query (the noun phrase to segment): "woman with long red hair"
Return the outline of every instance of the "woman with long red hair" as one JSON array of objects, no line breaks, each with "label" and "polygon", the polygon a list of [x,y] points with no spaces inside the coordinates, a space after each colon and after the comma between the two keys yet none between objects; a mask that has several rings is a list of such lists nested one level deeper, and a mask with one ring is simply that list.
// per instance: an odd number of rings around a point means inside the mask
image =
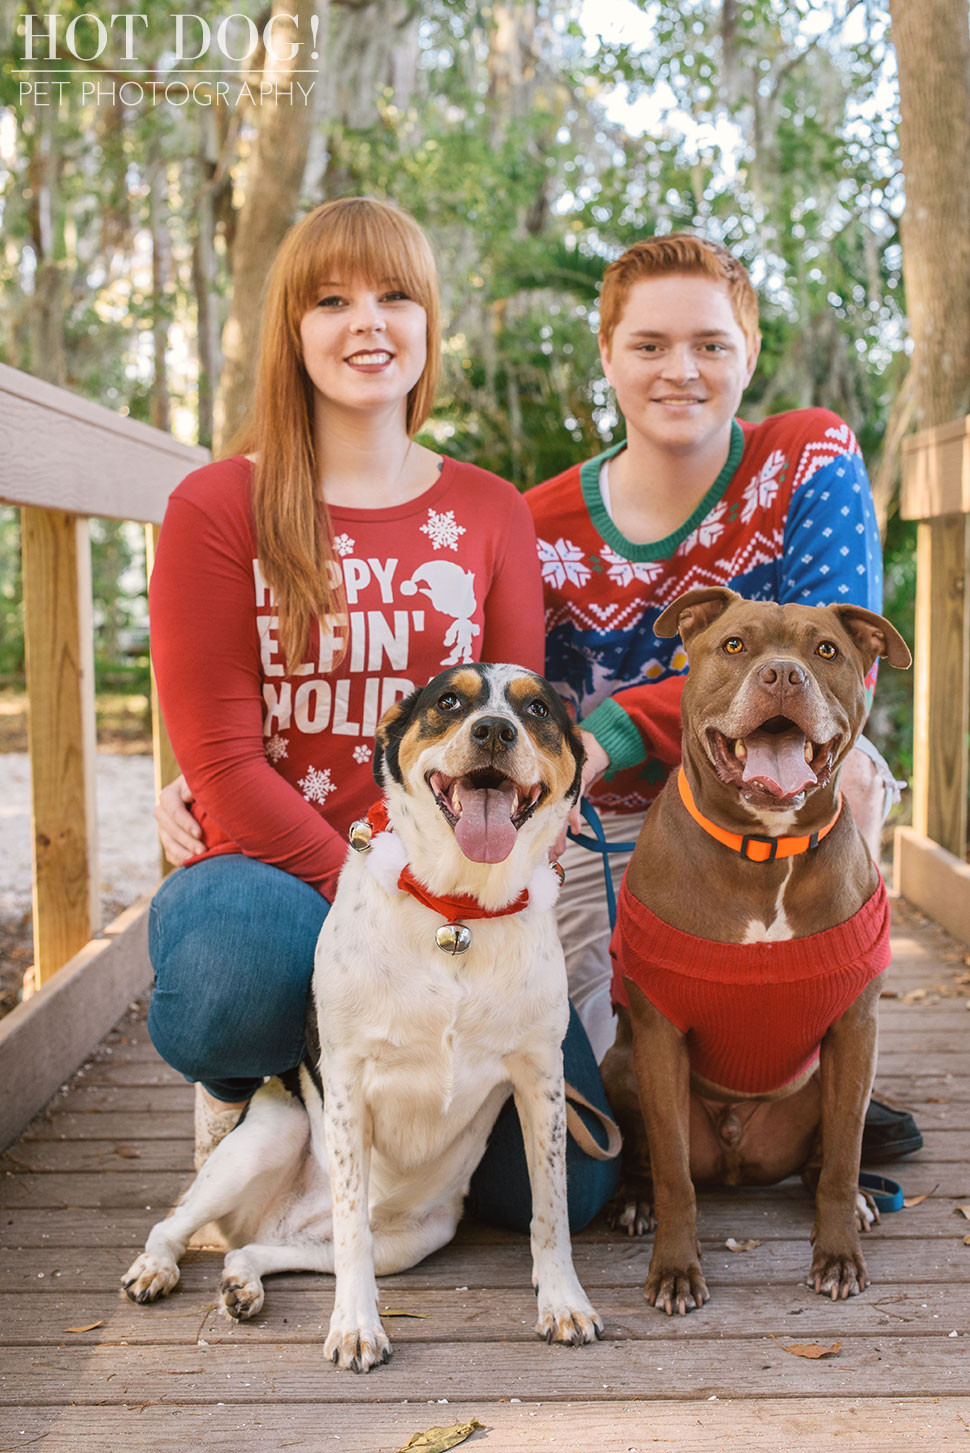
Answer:
[{"label": "woman with long red hair", "polygon": [[450,664],[478,660],[511,661],[541,672],[545,653],[541,587],[531,514],[513,486],[485,471],[443,456],[414,441],[433,404],[440,355],[438,294],[432,250],[417,223],[390,203],[351,197],[321,205],[287,234],[268,278],[253,404],[228,457],[194,472],[173,492],[161,531],[150,589],[152,648],[162,707],[193,814],[171,817],[172,793],[158,815],[169,857],[186,865],[163,884],[151,906],[149,944],[155,979],[148,1029],[161,1055],[196,1085],[196,1162],[199,1166],[236,1119],[261,1079],[299,1064],[316,940],[346,854],[348,828],[374,802],[373,738],[385,708]]}]

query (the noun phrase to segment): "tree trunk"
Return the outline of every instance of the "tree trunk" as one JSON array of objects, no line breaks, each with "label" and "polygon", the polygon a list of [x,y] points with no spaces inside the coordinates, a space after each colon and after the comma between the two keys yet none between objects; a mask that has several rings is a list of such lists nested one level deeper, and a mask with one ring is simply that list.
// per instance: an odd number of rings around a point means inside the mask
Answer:
[{"label": "tree trunk", "polygon": [[904,275],[913,351],[915,421],[919,429],[946,423],[967,412],[970,401],[970,65],[970,33],[967,0],[892,0],[892,25],[898,65],[901,115],[900,145],[905,183],[906,205],[901,224]]},{"label": "tree trunk", "polygon": [[[218,454],[238,427],[249,401],[260,321],[259,302],[272,259],[297,210],[311,131],[316,119],[316,92],[305,103],[298,88],[320,78],[305,74],[308,68],[319,64],[310,59],[311,15],[318,13],[314,0],[274,0],[274,54],[266,52],[261,79],[280,88],[280,100],[271,100],[268,93],[256,113],[258,132],[250,156],[244,203],[239,214],[234,244],[230,310],[223,333],[224,365],[215,413],[214,446]],[[282,59],[291,41],[302,43],[293,59]],[[286,93],[292,87],[292,101]]]}]

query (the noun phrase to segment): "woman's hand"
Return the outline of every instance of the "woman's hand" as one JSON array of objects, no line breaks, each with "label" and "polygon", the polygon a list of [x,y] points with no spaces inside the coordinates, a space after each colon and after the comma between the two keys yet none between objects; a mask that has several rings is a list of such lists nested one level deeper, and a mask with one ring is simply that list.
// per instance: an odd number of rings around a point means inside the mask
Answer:
[{"label": "woman's hand", "polygon": [[186,806],[194,801],[194,796],[183,775],[179,777],[160,791],[153,815],[158,825],[159,837],[166,857],[176,867],[180,866],[189,858],[199,852],[201,845],[201,828]]}]

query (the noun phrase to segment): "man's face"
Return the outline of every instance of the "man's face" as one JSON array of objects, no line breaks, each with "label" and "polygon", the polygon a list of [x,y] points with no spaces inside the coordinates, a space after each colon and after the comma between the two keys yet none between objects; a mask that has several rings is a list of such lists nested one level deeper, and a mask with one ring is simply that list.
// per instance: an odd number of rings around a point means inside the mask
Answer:
[{"label": "man's face", "polygon": [[681,455],[716,447],[722,438],[727,446],[733,417],[756,364],[759,346],[749,347],[734,313],[726,286],[704,275],[671,274],[639,281],[631,288],[625,307],[608,346],[600,345],[603,366],[631,435],[638,434],[650,447]]}]

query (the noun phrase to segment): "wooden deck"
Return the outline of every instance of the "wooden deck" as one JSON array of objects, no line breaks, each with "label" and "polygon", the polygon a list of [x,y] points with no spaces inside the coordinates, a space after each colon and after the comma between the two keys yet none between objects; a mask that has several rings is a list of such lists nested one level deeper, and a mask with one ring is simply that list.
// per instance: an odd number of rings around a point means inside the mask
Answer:
[{"label": "wooden deck", "polygon": [[[387,1319],[396,1352],[391,1365],[363,1378],[339,1373],[321,1357],[333,1294],[328,1278],[293,1275],[269,1280],[265,1309],[254,1323],[234,1326],[215,1309],[221,1259],[214,1251],[190,1251],[179,1287],[167,1301],[145,1309],[124,1301],[117,1283],[153,1221],[176,1199],[191,1173],[191,1089],[156,1057],[144,1028],[144,1008],[135,1008],[4,1157],[0,1186],[0,1453],[29,1446],[55,1453],[136,1448],[198,1450],[338,1449],[345,1453],[392,1453],[429,1426],[476,1418],[485,1426],[466,1443],[508,1453],[554,1447],[562,1453],[737,1449],[970,1449],[970,1223],[957,1208],[970,1205],[970,1055],[970,977],[964,952],[938,928],[896,903],[891,993],[882,1002],[879,1086],[914,1109],[926,1141],[921,1154],[885,1168],[919,1204],[885,1217],[866,1248],[874,1286],[848,1304],[824,1302],[806,1287],[811,1208],[799,1185],[701,1196],[701,1235],[712,1300],[702,1312],[671,1320],[646,1305],[640,1292],[650,1245],[617,1237],[601,1222],[575,1239],[577,1269],[606,1324],[604,1341],[587,1349],[550,1348],[535,1339],[527,1240],[467,1224],[454,1244],[409,1273],[383,1281],[381,1307],[414,1314]],[[789,1354],[786,1346],[841,1341],[841,1351],[820,1361]],[[756,1250],[731,1254],[726,1238],[759,1240]]]}]

